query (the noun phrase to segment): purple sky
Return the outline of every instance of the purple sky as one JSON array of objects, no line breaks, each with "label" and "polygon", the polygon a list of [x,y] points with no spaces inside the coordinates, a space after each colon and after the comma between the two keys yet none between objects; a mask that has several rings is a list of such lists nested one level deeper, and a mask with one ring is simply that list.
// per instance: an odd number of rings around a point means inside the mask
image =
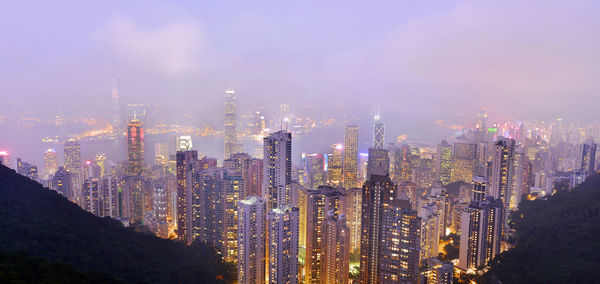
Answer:
[{"label": "purple sky", "polygon": [[[0,114],[25,112],[48,118],[57,114],[75,112],[107,115],[110,110],[110,87],[113,76],[120,79],[122,103],[159,104],[164,107],[163,116],[176,118],[191,103],[213,108],[212,117],[221,118],[224,89],[237,89],[240,112],[249,111],[251,103],[273,108],[284,102],[297,106],[312,104],[336,117],[343,112],[350,123],[368,123],[375,107],[380,106],[391,137],[407,133],[409,140],[437,139],[447,134],[434,133],[433,121],[457,119],[458,113],[473,117],[483,105],[493,113],[525,119],[552,119],[559,117],[572,121],[597,121],[600,102],[600,22],[598,1],[378,1],[374,3],[363,1],[235,1],[6,1],[0,5]],[[2,133],[0,140],[8,140],[12,133]]]}]

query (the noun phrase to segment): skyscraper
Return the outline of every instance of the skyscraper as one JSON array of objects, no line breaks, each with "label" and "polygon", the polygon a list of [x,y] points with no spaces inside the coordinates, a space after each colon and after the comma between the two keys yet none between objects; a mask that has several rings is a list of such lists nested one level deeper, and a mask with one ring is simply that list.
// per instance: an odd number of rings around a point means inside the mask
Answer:
[{"label": "skyscraper", "polygon": [[320,283],[332,284],[341,283],[348,283],[349,273],[350,239],[350,230],[346,225],[346,218],[344,214],[337,215],[330,211],[329,211],[323,226],[323,252],[321,270],[322,268]]},{"label": "skyscraper", "polygon": [[325,158],[323,154],[315,153],[302,153],[301,165],[302,173],[301,184],[305,187],[311,189],[316,189],[318,186],[326,184],[326,171]]},{"label": "skyscraper", "polygon": [[260,196],[262,191],[263,169],[263,160],[261,159],[253,158],[249,166],[247,171],[245,185],[246,191],[244,195],[245,197],[254,196]]},{"label": "skyscraper", "polygon": [[81,158],[80,145],[77,140],[69,139],[65,144],[64,148],[64,152],[65,170],[68,172],[71,179],[70,185],[72,190],[71,196],[73,202],[81,193],[82,182],[81,177],[82,177]]},{"label": "skyscraper", "polygon": [[363,186],[361,234],[360,269],[361,283],[416,283],[418,275],[420,236],[420,219],[408,200],[396,199],[396,188],[389,176],[382,167],[377,167],[370,178]]},{"label": "skyscraper", "polygon": [[358,186],[358,168],[357,170],[358,162],[358,137],[359,131],[358,126],[354,125],[347,125],[345,128],[344,149],[343,156],[344,154],[343,163],[344,187],[349,188]]},{"label": "skyscraper", "polygon": [[385,174],[389,174],[389,158],[388,151],[385,149],[373,148],[369,148],[368,160],[367,165],[367,175],[366,179],[369,180],[375,169],[381,167]]},{"label": "skyscraper", "polygon": [[597,144],[592,141],[588,141],[587,143],[581,145],[581,146],[580,169],[584,171],[586,176],[589,176],[595,174],[596,153],[597,149]]},{"label": "skyscraper", "polygon": [[298,261],[299,233],[299,209],[294,207],[290,207],[286,205],[282,205],[270,211],[267,216],[268,236],[268,283],[289,283],[293,284],[298,282]]},{"label": "skyscraper", "polygon": [[54,175],[52,179],[51,186],[52,189],[57,191],[58,192],[66,198],[70,200],[72,200],[72,195],[70,174],[66,171],[64,167],[59,167],[57,171]]},{"label": "skyscraper", "polygon": [[437,148],[436,159],[436,171],[438,178],[437,180],[441,182],[443,185],[447,185],[450,181],[451,177],[452,161],[452,145],[448,144],[445,140],[442,140],[441,144],[438,144]]},{"label": "skyscraper", "polygon": [[474,176],[472,183],[471,181],[472,188],[470,198],[471,201],[484,201],[487,196],[489,196],[489,192],[488,183],[486,178],[481,176]]},{"label": "skyscraper", "polygon": [[82,189],[82,208],[87,211],[92,213],[100,217],[100,210],[101,210],[99,202],[99,191],[98,180],[94,178],[89,178],[84,181]]},{"label": "skyscraper", "polygon": [[385,125],[383,121],[380,118],[379,112],[377,112],[374,117],[373,136],[373,148],[378,149],[383,149],[385,145]]},{"label": "skyscraper", "polygon": [[342,144],[333,144],[331,148],[332,153],[328,155],[327,164],[327,176],[328,184],[335,187],[343,185],[343,149],[344,148]]},{"label": "skyscraper", "polygon": [[485,265],[497,255],[500,251],[501,231],[503,220],[502,212],[503,212],[501,200],[490,198],[483,201],[472,201],[470,205],[462,211],[461,218],[461,235],[458,267],[465,270],[472,269]]},{"label": "skyscraper", "polygon": [[191,234],[192,234],[190,225],[191,221],[191,217],[188,211],[191,211],[190,204],[191,206],[191,193],[188,189],[187,182],[187,168],[189,163],[198,159],[197,151],[193,150],[183,152],[179,150],[176,154],[176,167],[177,189],[177,234],[180,239],[185,240],[191,239]]},{"label": "skyscraper", "polygon": [[225,96],[225,124],[224,155],[224,159],[229,159],[231,154],[239,152],[238,140],[237,133],[237,116],[236,97],[235,90],[231,89],[227,89]]},{"label": "skyscraper", "polygon": [[382,212],[384,206],[388,206],[390,201],[396,197],[395,186],[390,179],[388,175],[382,167],[377,167],[373,172],[363,186],[362,196],[361,231],[360,268],[361,283],[379,283],[380,256],[379,251],[381,244]]},{"label": "skyscraper", "polygon": [[360,250],[361,230],[361,220],[362,198],[362,188],[351,188],[344,190],[345,198],[343,209],[345,215],[346,221],[346,225],[350,231],[350,252],[357,252]]},{"label": "skyscraper", "polygon": [[332,187],[328,186],[321,186],[315,190],[308,190],[306,198],[304,214],[306,219],[306,252],[304,270],[305,268],[305,283],[321,283],[324,279],[322,273],[324,269],[324,253],[326,249],[324,241],[325,229],[324,228],[328,213],[336,215],[341,214],[344,198],[343,192]]},{"label": "skyscraper", "polygon": [[238,280],[240,284],[265,283],[266,231],[265,220],[266,222],[266,201],[258,196],[250,196],[249,198],[238,203],[238,262],[237,264]]},{"label": "skyscraper", "polygon": [[466,141],[461,140],[454,143],[452,159],[451,179],[450,180],[451,182],[462,181],[466,183],[471,182],[478,159],[477,154],[477,143]]},{"label": "skyscraper", "polygon": [[48,149],[44,154],[44,164],[43,175],[44,179],[48,179],[58,170],[57,155],[55,150],[53,149]]},{"label": "skyscraper", "polygon": [[502,229],[503,234],[508,233],[508,211],[513,190],[514,184],[513,180],[514,174],[514,160],[515,142],[514,140],[501,137],[494,143],[493,154],[491,180],[490,182],[491,186],[490,195],[495,199],[500,199],[504,208],[503,216],[504,218]]},{"label": "skyscraper", "polygon": [[128,175],[139,175],[142,173],[144,165],[144,132],[141,121],[135,118],[129,122],[127,129],[127,157]]},{"label": "skyscraper", "polygon": [[264,168],[263,173],[263,188],[262,196],[267,199],[268,207],[270,210],[290,203],[290,194],[289,194],[291,182],[292,161],[291,157],[292,147],[292,134],[286,131],[278,131],[264,138],[263,151],[264,155],[263,164]]}]

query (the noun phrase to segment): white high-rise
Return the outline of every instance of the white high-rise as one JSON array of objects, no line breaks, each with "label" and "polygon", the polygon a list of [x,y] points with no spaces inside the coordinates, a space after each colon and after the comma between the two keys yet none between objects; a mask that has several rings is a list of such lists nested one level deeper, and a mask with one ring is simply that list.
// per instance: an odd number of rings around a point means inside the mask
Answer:
[{"label": "white high-rise", "polygon": [[262,197],[268,200],[268,209],[280,208],[281,206],[290,204],[290,194],[292,162],[291,158],[292,146],[292,134],[286,131],[278,131],[264,138],[264,149],[263,176]]},{"label": "white high-rise", "polygon": [[265,221],[266,207],[266,200],[257,196],[252,196],[247,199],[243,200],[238,203],[238,258],[238,282],[242,284],[249,283],[265,283],[265,259],[266,253],[265,249],[266,239]]},{"label": "white high-rise", "polygon": [[271,210],[267,216],[268,232],[268,283],[284,283],[293,284],[298,283],[298,258],[299,236],[299,209],[296,207],[290,207],[286,205]]}]

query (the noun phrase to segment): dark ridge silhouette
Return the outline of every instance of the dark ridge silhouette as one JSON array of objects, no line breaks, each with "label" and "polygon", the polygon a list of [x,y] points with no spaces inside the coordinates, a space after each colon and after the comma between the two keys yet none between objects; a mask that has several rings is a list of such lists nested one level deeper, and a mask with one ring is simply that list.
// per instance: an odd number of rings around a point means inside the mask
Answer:
[{"label": "dark ridge silhouette", "polygon": [[516,231],[515,248],[501,254],[492,261],[490,270],[479,279],[478,283],[598,283],[600,278],[600,211],[600,174],[588,178],[586,182],[570,191],[560,191],[546,200],[529,201],[524,199],[519,206],[519,210],[512,215],[512,226]]},{"label": "dark ridge silhouette", "polygon": [[84,273],[90,272],[96,275],[107,274],[121,281],[141,283],[205,283],[234,282],[235,270],[231,264],[224,263],[213,247],[198,242],[186,247],[181,243],[135,232],[130,228],[123,227],[120,222],[109,218],[100,218],[83,210],[54,191],[50,190],[4,166],[0,165],[0,252],[11,253],[22,253],[26,255],[41,258],[51,263],[64,264]]}]

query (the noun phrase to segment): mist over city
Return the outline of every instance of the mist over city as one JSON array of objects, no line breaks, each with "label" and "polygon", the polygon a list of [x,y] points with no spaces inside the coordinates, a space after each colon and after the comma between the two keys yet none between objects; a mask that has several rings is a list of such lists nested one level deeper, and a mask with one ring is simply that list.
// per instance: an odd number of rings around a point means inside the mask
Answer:
[{"label": "mist over city", "polygon": [[[16,213],[0,227],[0,252],[18,272],[19,253],[73,269],[63,274],[22,274],[24,282],[36,282],[61,275],[55,281],[181,283],[582,283],[599,276],[585,268],[600,261],[588,254],[599,244],[585,237],[591,219],[544,221],[541,211],[550,216],[584,216],[599,204],[594,192],[599,190],[597,144],[600,139],[600,32],[600,1],[376,1],[288,1],[108,1],[14,1],[0,4],[0,165],[0,185],[9,197],[2,202],[17,212],[26,192],[44,208],[55,208],[48,220],[59,222],[44,231],[43,246],[27,239],[15,240],[10,235],[29,234],[13,224],[29,222]],[[51,247],[57,228],[69,231],[77,224],[95,224],[99,216],[116,223],[92,225],[73,233],[112,232],[98,242],[119,247],[118,233],[143,243],[130,251],[113,251],[102,257],[103,246],[87,255],[99,262],[70,261],[78,257],[53,249],[35,251],[34,247]],[[523,257],[535,249],[544,250],[556,243],[541,235],[542,225],[551,232],[578,231],[571,239],[579,248],[567,259],[560,243],[544,257],[557,261],[535,266],[536,259]],[[136,263],[137,273],[124,273],[121,268],[135,269],[120,261],[101,266],[100,258],[124,254],[154,254],[147,261]],[[558,264],[572,263],[560,277],[546,268]],[[172,263],[152,273],[143,270],[164,262]],[[80,215],[86,211],[95,215],[63,221],[64,216]],[[139,234],[155,235],[156,239],[146,243]],[[157,256],[162,249],[178,255]],[[66,242],[75,249],[86,244]],[[160,243],[161,249],[147,250]],[[522,245],[534,242],[540,247]]]}]

